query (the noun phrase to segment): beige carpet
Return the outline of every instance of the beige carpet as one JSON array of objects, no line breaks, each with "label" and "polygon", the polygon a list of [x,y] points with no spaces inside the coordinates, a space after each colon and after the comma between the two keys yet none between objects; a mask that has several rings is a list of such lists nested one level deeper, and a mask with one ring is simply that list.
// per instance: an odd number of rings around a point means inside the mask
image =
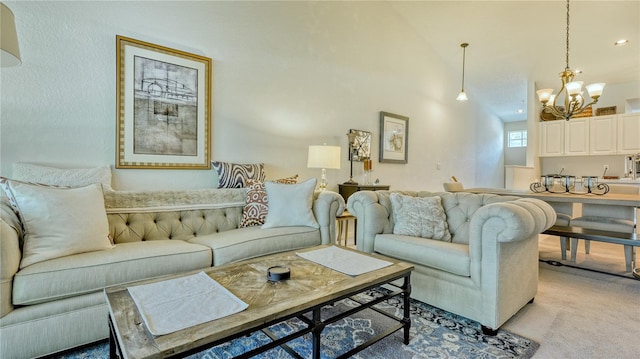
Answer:
[{"label": "beige carpet", "polygon": [[559,237],[540,235],[540,259],[553,260],[566,264],[610,272],[617,275],[606,274],[563,266],[559,267],[541,262],[539,288],[534,303],[526,306],[502,327],[505,329],[536,341],[541,345],[533,358],[640,358],[640,280],[633,279],[629,273],[624,271],[624,256],[622,246],[596,242],[591,242],[591,252],[588,256],[584,252],[584,242],[580,241],[576,262],[561,261]]},{"label": "beige carpet", "polygon": [[[580,240],[576,262],[561,261],[559,237],[540,235],[539,250],[541,259],[557,261],[567,265],[578,266],[608,272],[615,275],[606,274],[564,266],[558,267],[541,262],[538,293],[533,303],[527,305],[505,324],[502,328],[538,342],[541,346],[533,357],[537,359],[635,359],[640,358],[640,280],[633,279],[629,272],[625,272],[623,246],[592,241],[589,255],[584,254],[584,242]],[[348,246],[353,247],[353,234],[350,232]],[[571,257],[567,251],[567,258]]]}]

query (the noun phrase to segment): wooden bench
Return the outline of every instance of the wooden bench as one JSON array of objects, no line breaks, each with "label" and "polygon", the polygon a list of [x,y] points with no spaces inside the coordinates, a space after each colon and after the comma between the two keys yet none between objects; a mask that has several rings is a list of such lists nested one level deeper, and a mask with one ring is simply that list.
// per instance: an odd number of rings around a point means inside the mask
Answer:
[{"label": "wooden bench", "polygon": [[[591,240],[609,243],[634,246],[638,247],[640,244],[636,233],[630,233],[609,231],[570,226],[556,226],[554,225],[542,233],[545,234],[563,237]],[[635,268],[635,262],[631,272],[636,278],[640,278],[640,273],[639,268]],[[566,259],[566,244],[563,243],[562,247],[562,259]],[[577,249],[575,245],[571,247],[571,257],[575,258]],[[633,261],[635,258],[629,258],[629,261]]]}]

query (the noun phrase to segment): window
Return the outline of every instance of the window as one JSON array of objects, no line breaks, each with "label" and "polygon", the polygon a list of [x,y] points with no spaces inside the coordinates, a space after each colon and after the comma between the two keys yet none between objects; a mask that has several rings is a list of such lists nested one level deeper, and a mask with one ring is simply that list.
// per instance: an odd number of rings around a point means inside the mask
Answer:
[{"label": "window", "polygon": [[517,131],[509,131],[508,134],[508,147],[510,148],[525,147],[527,146],[527,131],[525,130],[519,130]]}]

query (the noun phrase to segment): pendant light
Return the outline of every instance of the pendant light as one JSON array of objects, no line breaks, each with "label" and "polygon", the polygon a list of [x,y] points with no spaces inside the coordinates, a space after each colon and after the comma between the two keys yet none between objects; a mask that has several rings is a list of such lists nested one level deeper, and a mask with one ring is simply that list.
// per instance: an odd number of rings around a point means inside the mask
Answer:
[{"label": "pendant light", "polygon": [[463,53],[462,72],[462,86],[461,91],[458,95],[456,99],[456,100],[461,101],[465,101],[469,100],[464,90],[464,81],[465,67],[466,47],[470,44],[466,43],[463,43],[460,45],[463,49]]},{"label": "pendant light", "polygon": [[583,81],[573,81],[575,74],[574,70],[570,70],[569,63],[569,0],[567,0],[566,9],[566,66],[564,71],[560,73],[562,85],[558,95],[564,94],[564,102],[563,106],[555,105],[558,97],[553,94],[553,89],[542,89],[537,91],[538,98],[544,107],[542,112],[551,113],[555,118],[569,120],[574,116],[582,112],[593,104],[597,103],[603,91],[605,83],[597,83],[586,86],[587,92],[592,101],[587,104],[583,95],[582,87]]}]

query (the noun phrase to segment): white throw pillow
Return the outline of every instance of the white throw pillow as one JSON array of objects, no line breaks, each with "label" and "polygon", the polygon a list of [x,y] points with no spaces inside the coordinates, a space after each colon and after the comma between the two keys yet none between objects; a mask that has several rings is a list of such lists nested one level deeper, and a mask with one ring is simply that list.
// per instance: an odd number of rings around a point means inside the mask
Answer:
[{"label": "white throw pillow", "polygon": [[398,234],[440,240],[450,242],[452,238],[449,231],[445,213],[441,203],[441,197],[437,196],[431,197],[416,197],[403,195],[396,193],[392,193],[390,197],[394,222],[393,234]]},{"label": "white throw pillow", "polygon": [[96,183],[101,183],[106,190],[111,190],[111,184],[112,176],[110,166],[105,166],[89,168],[78,168],[68,169],[37,165],[26,163],[14,163],[13,168],[13,179],[25,182],[38,183],[61,187],[78,187],[85,186]]},{"label": "white throw pillow", "polygon": [[93,184],[85,187],[73,188],[59,188],[35,185],[14,181],[8,181],[9,196],[13,197],[18,208],[25,232],[22,258],[20,268],[39,262],[68,255],[99,250],[112,249],[113,245],[109,238],[109,226],[104,204],[102,189],[100,184]]},{"label": "white throw pillow", "polygon": [[265,184],[268,200],[268,212],[262,228],[284,227],[291,226],[307,226],[316,228],[320,228],[312,212],[313,196],[317,180],[313,178],[298,184],[284,184],[267,181]]}]

